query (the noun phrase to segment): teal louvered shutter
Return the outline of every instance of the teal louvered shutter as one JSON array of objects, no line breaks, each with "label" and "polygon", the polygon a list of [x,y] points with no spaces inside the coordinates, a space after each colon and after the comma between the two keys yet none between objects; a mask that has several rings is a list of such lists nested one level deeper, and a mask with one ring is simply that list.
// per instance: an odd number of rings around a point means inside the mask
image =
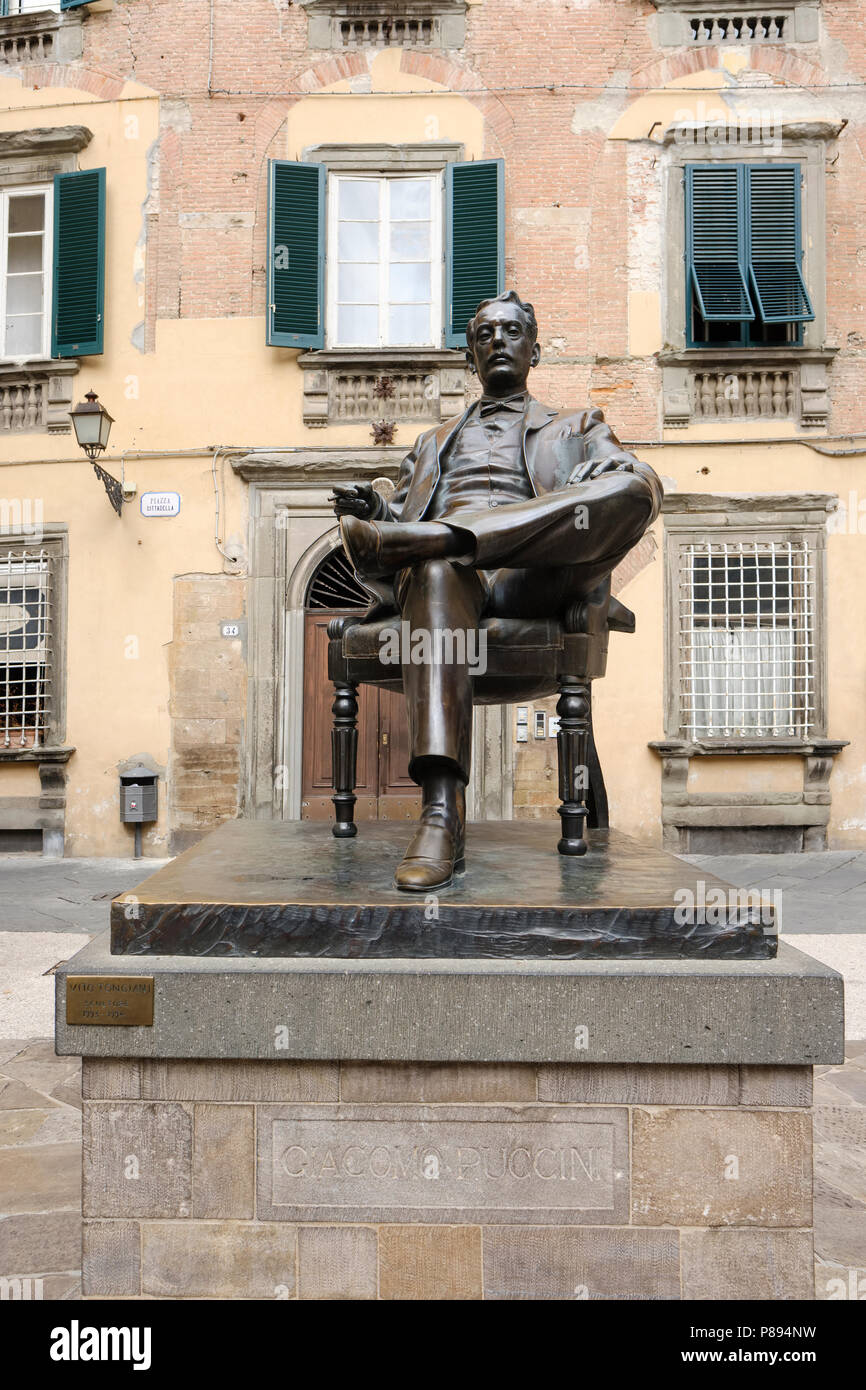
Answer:
[{"label": "teal louvered shutter", "polygon": [[705,321],[752,321],[756,316],[747,285],[746,231],[742,165],[687,165],[686,170],[686,250],[689,286],[694,290],[700,312]]},{"label": "teal louvered shutter", "polygon": [[80,7],[90,2],[90,0],[61,0],[61,10],[66,10]]},{"label": "teal louvered shutter", "polygon": [[800,223],[800,165],[745,166],[748,182],[749,273],[755,301],[764,323],[812,322],[815,315],[801,272],[802,253]]},{"label": "teal louvered shutter", "polygon": [[497,296],[504,291],[504,160],[498,159],[465,163],[451,163],[446,166],[446,344],[450,347],[466,346],[466,326],[482,300]]},{"label": "teal louvered shutter", "polygon": [[106,170],[102,168],[54,176],[54,233],[53,262],[52,357],[75,357],[102,354],[104,338],[104,283]]},{"label": "teal louvered shutter", "polygon": [[268,229],[268,288],[267,343],[277,346],[319,348],[324,347],[324,303],[325,165],[272,160],[270,164]]}]

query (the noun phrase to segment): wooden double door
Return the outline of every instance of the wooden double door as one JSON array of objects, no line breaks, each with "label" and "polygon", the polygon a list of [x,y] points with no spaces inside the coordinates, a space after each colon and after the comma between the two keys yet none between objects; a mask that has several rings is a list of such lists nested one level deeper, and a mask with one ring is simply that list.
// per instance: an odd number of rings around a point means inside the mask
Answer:
[{"label": "wooden double door", "polygon": [[[415,820],[420,812],[420,790],[408,775],[408,727],[404,695],[363,685],[359,689],[358,748],[355,820]],[[327,673],[327,624],[333,616],[346,616],[346,609],[332,610],[316,609],[305,614],[303,747],[301,818],[320,820],[333,818],[331,775],[331,743],[333,688]]]}]

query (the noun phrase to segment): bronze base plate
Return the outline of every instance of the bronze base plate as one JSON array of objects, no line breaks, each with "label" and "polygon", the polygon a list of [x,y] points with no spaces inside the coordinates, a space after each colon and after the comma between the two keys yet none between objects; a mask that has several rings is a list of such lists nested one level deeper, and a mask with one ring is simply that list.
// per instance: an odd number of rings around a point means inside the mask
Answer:
[{"label": "bronze base plate", "polygon": [[557,853],[558,821],[479,822],[467,826],[466,871],[436,895],[405,894],[393,887],[393,876],[412,832],[404,823],[362,823],[355,838],[337,841],[326,823],[239,820],[224,824],[136,889],[111,903],[111,951],[116,955],[378,958],[545,959],[734,959],[775,957],[777,940],[773,909],[671,855],[613,831],[589,831],[589,854],[571,859]]}]

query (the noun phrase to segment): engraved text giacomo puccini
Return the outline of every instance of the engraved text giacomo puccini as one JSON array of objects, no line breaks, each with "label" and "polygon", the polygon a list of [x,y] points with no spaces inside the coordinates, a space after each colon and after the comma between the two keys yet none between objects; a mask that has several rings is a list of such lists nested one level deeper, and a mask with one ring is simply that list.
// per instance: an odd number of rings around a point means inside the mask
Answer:
[{"label": "engraved text giacomo puccini", "polygon": [[435,1146],[428,1144],[400,1145],[351,1143],[344,1146],[317,1146],[287,1145],[279,1154],[280,1165],[285,1177],[324,1180],[337,1177],[403,1180],[434,1180],[445,1177],[463,1181],[495,1181],[505,1179],[529,1179],[601,1182],[607,1175],[605,1167],[606,1149],[591,1147],[581,1150],[570,1145],[550,1146],[485,1146],[463,1145]]}]

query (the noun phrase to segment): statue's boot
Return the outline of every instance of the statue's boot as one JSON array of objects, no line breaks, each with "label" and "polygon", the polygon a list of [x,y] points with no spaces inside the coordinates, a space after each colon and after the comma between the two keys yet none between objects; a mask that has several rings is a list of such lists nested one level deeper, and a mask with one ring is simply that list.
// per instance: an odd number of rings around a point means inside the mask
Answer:
[{"label": "statue's boot", "polygon": [[422,810],[419,824],[402,861],[396,871],[394,882],[398,889],[411,892],[430,892],[451,884],[454,873],[465,870],[465,786],[456,771],[445,768],[425,775],[422,784]]},{"label": "statue's boot", "polygon": [[441,522],[369,522],[349,515],[340,519],[341,541],[357,575],[363,579],[381,578],[425,561],[469,555],[472,544],[470,536],[459,538],[455,530]]}]

